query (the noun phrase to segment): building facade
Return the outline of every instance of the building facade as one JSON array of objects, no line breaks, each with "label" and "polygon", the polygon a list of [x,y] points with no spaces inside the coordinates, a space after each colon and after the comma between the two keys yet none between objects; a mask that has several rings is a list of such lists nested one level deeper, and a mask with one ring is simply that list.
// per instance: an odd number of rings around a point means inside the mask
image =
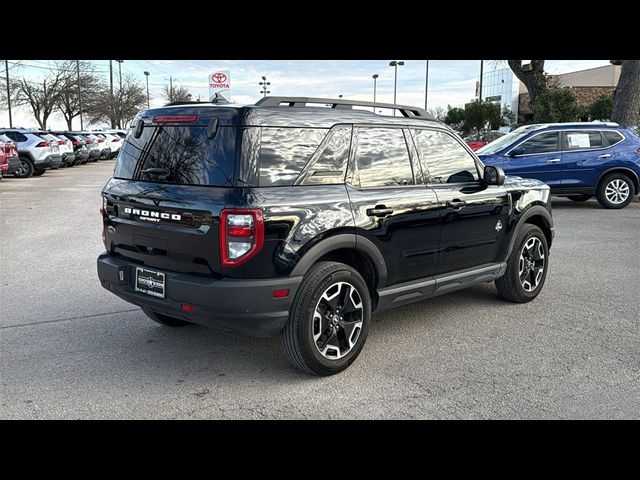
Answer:
[{"label": "building facade", "polygon": [[[487,68],[486,62],[482,77],[482,91],[480,100],[500,104],[501,108],[507,107],[513,112],[518,112],[519,104],[519,81],[510,68]],[[501,127],[500,131],[509,132],[509,127]]]}]

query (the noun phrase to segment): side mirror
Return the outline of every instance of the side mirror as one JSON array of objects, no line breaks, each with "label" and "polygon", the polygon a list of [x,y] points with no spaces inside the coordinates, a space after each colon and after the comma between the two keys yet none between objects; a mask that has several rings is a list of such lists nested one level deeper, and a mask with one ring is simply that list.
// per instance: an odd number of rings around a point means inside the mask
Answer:
[{"label": "side mirror", "polygon": [[508,155],[510,157],[514,157],[519,155],[523,155],[525,152],[525,151],[524,147],[519,146],[511,150]]},{"label": "side mirror", "polygon": [[484,176],[483,180],[486,185],[503,185],[505,181],[505,174],[501,167],[496,166],[488,165],[484,169]]}]

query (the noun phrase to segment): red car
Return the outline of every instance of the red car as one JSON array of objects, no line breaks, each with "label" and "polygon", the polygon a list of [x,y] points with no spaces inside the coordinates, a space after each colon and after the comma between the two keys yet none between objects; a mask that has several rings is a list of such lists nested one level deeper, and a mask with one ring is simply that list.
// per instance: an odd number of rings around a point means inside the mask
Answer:
[{"label": "red car", "polygon": [[20,161],[16,145],[10,138],[5,135],[0,134],[0,176],[16,171],[20,166]]},{"label": "red car", "polygon": [[488,144],[488,142],[484,141],[470,141],[466,142],[473,151],[475,151],[484,146]]}]

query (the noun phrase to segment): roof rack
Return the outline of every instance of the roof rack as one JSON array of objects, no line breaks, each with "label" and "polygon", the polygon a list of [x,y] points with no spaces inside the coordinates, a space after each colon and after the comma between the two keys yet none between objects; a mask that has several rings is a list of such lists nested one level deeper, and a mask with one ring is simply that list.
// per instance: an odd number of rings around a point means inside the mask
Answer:
[{"label": "roof rack", "polygon": [[255,105],[265,107],[279,107],[283,106],[294,107],[304,107],[310,104],[320,104],[329,105],[333,108],[338,109],[350,109],[354,106],[374,107],[381,108],[398,110],[404,117],[414,117],[434,120],[436,119],[422,108],[411,106],[374,102],[353,100],[339,100],[327,98],[301,97],[277,97],[265,97],[259,100]]},{"label": "roof rack", "polygon": [[193,104],[205,104],[209,103],[214,104],[231,104],[224,96],[219,93],[215,93],[214,98],[210,102],[198,101],[177,101],[168,103],[163,106],[167,106],[186,105]]}]

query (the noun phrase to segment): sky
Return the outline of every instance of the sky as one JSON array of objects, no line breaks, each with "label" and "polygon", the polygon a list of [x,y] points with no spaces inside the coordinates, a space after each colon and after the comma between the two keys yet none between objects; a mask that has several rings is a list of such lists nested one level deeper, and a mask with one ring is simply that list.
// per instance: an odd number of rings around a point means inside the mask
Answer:
[{"label": "sky", "polygon": [[[393,102],[394,68],[389,66],[389,60],[348,61],[344,60],[291,60],[287,61],[253,60],[232,61],[226,60],[125,60],[121,65],[123,74],[130,73],[144,85],[145,79],[144,71],[149,71],[150,107],[163,105],[166,101],[161,96],[162,87],[169,84],[169,77],[173,78],[174,83],[188,88],[194,98],[208,99],[208,75],[218,70],[229,70],[231,74],[231,99],[233,103],[251,104],[261,98],[259,82],[264,74],[270,84],[271,96],[309,96],[337,98],[341,93],[344,99],[373,101],[373,74],[378,74],[376,101]],[[429,62],[428,108],[454,106],[461,106],[473,99],[480,68],[480,60],[433,60]],[[422,60],[406,60],[404,66],[398,67],[397,103],[424,107],[425,93],[426,62]],[[41,60],[21,60],[22,66],[15,66],[16,60],[9,60],[10,77],[23,77],[33,81],[42,80],[56,62]],[[548,60],[545,65],[546,73],[557,74],[608,65],[609,60]],[[28,108],[13,108],[13,126],[36,127],[37,123]],[[53,114],[47,126],[52,129],[67,129],[62,115]],[[109,60],[94,60],[95,68],[108,79]],[[505,68],[507,64],[485,59],[484,69]],[[0,126],[9,126],[8,112],[4,109],[0,114]],[[118,80],[118,63],[113,61],[115,86]],[[79,119],[75,118],[73,127],[79,130]]]}]

